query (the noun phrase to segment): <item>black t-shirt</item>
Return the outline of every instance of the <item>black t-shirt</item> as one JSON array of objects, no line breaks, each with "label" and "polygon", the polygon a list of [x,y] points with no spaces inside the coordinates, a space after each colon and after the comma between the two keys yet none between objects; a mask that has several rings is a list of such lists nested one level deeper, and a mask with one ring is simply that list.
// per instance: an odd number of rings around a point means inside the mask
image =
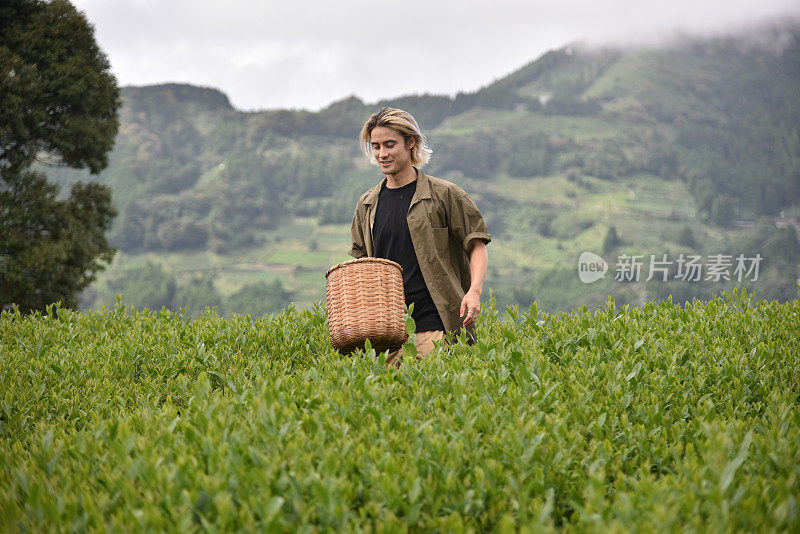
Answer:
[{"label": "black t-shirt", "polygon": [[388,188],[384,184],[380,192],[373,227],[373,236],[375,256],[395,261],[402,266],[406,305],[414,304],[412,316],[416,324],[416,332],[444,330],[444,326],[423,278],[413,246],[406,217],[417,185],[417,179],[397,189]]}]

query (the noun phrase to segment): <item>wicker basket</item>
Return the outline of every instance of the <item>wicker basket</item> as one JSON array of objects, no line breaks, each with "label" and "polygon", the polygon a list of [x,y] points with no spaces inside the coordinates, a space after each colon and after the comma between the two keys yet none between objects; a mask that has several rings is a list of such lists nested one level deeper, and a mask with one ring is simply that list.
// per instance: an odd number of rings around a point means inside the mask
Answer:
[{"label": "wicker basket", "polygon": [[363,347],[367,338],[376,352],[399,349],[407,340],[404,322],[405,304],[401,265],[390,260],[370,257],[346,261],[330,268],[326,274],[326,288],[329,331],[332,345],[341,352],[346,354]]}]

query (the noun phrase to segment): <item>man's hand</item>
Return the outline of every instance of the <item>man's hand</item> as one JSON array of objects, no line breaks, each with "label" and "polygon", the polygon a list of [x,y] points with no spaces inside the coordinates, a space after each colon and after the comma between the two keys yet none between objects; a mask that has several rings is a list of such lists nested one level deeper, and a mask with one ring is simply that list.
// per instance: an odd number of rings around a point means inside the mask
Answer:
[{"label": "man's hand", "polygon": [[466,327],[474,323],[480,311],[480,295],[477,291],[469,290],[462,300],[460,310],[460,317],[464,317],[462,325]]},{"label": "man's hand", "polygon": [[480,296],[482,291],[482,287],[488,264],[488,257],[486,249],[486,245],[481,239],[475,239],[472,243],[472,247],[470,255],[471,287],[462,300],[460,310],[460,317],[464,318],[462,326],[466,327],[474,323],[480,311]]}]

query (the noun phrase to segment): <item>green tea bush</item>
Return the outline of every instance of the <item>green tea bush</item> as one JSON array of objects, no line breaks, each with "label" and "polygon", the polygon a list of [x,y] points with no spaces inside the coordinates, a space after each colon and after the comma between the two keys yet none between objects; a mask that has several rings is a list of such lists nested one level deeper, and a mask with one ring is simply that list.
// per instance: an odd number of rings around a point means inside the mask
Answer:
[{"label": "green tea bush", "polygon": [[123,307],[85,315],[53,306],[47,315],[1,314],[0,324],[0,530],[341,531],[674,531],[797,531],[800,478],[800,303],[755,302],[749,295],[736,293],[679,307],[670,302],[648,303],[640,308],[617,307],[612,299],[592,313],[586,307],[560,316],[511,308],[499,314],[491,304],[479,321],[477,344],[460,341],[397,369],[386,369],[383,355],[368,349],[344,357],[329,346],[324,306],[301,312],[291,309],[261,320],[239,315],[225,319],[209,313],[192,320],[171,312],[143,312]]}]

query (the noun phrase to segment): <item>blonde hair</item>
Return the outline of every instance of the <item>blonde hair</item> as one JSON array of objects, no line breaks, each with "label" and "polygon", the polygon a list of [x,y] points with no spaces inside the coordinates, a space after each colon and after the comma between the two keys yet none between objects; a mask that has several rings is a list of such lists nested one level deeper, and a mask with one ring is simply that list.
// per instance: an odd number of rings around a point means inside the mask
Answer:
[{"label": "blonde hair", "polygon": [[360,134],[360,145],[372,165],[378,165],[372,152],[371,141],[371,133],[375,127],[388,127],[401,134],[406,142],[411,139],[415,140],[411,152],[411,164],[415,167],[420,168],[428,162],[433,151],[428,146],[417,122],[408,112],[398,109],[385,107],[373,115],[365,122]]}]

